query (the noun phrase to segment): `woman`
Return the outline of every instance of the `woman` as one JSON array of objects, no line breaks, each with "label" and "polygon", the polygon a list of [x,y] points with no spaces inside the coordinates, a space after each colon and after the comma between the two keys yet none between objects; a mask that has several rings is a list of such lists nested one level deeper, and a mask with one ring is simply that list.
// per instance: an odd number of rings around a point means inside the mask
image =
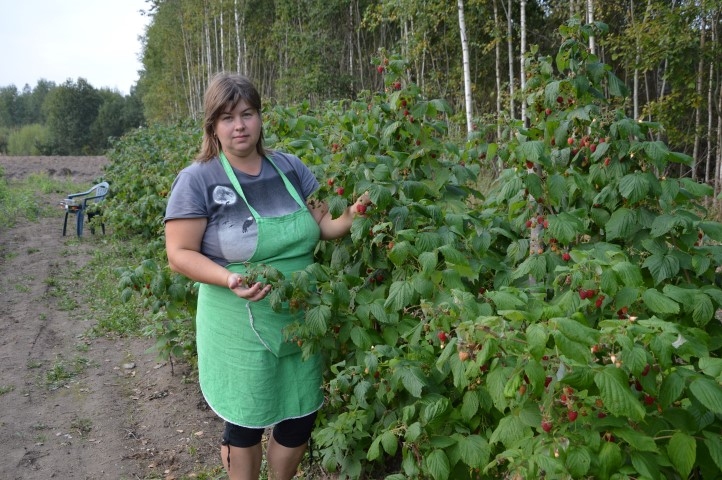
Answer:
[{"label": "woman", "polygon": [[284,340],[282,328],[300,318],[288,312],[274,312],[266,298],[272,286],[259,283],[246,284],[243,275],[245,262],[266,264],[278,269],[287,277],[313,262],[313,251],[319,239],[335,239],[347,234],[360,205],[369,204],[368,196],[364,194],[339,217],[332,218],[326,205],[306,201],[319,186],[317,179],[296,156],[264,150],[260,95],[248,79],[240,75],[222,73],[212,79],[204,97],[204,136],[200,154],[196,161],[178,174],[170,194],[165,219],[166,247],[170,268],[200,283],[196,321],[199,378],[202,391],[210,407],[226,422],[221,449],[222,460],[230,479],[259,479],[262,457],[261,437],[266,427],[274,427],[266,449],[270,479],[285,480],[293,477],[302,458],[319,408],[323,403],[321,362],[318,355],[303,361],[298,345]]}]

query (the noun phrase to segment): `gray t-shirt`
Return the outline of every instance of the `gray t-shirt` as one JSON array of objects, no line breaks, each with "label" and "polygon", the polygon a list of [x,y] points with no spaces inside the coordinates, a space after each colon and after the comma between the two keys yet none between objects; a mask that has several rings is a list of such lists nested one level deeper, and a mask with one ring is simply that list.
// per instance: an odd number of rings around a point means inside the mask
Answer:
[{"label": "gray t-shirt", "polygon": [[[256,223],[245,201],[235,191],[218,158],[203,163],[195,162],[182,170],[174,180],[166,209],[165,221],[176,219],[204,218],[208,220],[201,247],[201,252],[220,265],[248,261],[256,249],[258,234]],[[234,169],[246,199],[261,217],[278,217],[298,210],[299,206],[287,190],[281,177],[268,159],[264,158],[260,174],[253,176]],[[287,177],[302,199],[306,200],[319,186],[317,179],[297,156],[279,152],[272,152],[271,157],[276,165]]]}]

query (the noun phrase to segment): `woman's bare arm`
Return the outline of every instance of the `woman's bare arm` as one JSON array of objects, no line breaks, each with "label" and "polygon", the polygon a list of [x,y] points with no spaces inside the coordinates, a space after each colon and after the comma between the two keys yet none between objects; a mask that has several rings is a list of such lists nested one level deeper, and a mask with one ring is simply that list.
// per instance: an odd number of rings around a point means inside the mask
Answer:
[{"label": "woman's bare arm", "polygon": [[165,225],[166,241],[166,249],[170,267],[174,271],[182,274],[192,280],[203,283],[227,287],[234,291],[239,297],[254,301],[264,298],[270,290],[270,285],[264,285],[257,283],[249,286],[244,284],[242,275],[232,272],[208,258],[199,251],[207,223],[207,218],[195,218],[193,219],[180,219],[168,220]]},{"label": "woman's bare arm", "polygon": [[330,240],[339,238],[349,233],[353,220],[356,215],[364,215],[366,208],[370,203],[369,195],[365,192],[351,206],[347,207],[339,217],[333,218],[325,202],[311,201],[307,204],[314,218],[320,227],[322,240]]}]

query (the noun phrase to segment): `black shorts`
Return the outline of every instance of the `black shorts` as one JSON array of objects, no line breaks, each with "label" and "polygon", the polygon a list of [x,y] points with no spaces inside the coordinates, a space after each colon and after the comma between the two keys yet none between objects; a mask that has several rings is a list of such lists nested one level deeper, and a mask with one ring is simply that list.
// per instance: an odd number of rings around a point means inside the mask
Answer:
[{"label": "black shorts", "polygon": [[[317,412],[312,413],[303,417],[285,420],[277,424],[273,429],[273,437],[278,444],[288,448],[295,448],[304,444],[310,439],[312,430],[317,416]],[[229,445],[234,447],[245,448],[251,447],[260,443],[264,432],[266,428],[249,428],[236,425],[226,422],[222,440],[222,445]]]}]

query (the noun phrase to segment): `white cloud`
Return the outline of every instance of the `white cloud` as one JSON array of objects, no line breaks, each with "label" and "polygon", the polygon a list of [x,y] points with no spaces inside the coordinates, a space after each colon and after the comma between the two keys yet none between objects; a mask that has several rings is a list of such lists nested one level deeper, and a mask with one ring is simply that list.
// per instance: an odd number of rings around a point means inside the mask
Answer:
[{"label": "white cloud", "polygon": [[141,43],[137,38],[143,34],[149,19],[139,12],[150,8],[144,0],[0,0],[0,87],[14,85],[21,90],[27,83],[33,89],[41,78],[60,84],[71,78],[75,82],[80,76],[96,88],[111,88],[127,95],[138,78],[138,71],[143,68],[140,61]]}]

